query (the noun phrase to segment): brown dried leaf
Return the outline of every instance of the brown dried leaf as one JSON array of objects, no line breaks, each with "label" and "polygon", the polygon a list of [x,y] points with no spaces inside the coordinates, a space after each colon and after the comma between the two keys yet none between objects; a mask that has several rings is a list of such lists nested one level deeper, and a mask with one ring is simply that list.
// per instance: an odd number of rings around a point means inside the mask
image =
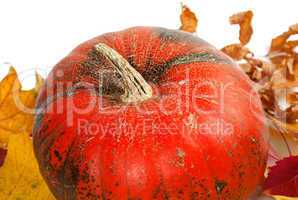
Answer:
[{"label": "brown dried leaf", "polygon": [[272,84],[270,83],[266,83],[260,90],[259,88],[259,93],[263,106],[263,108],[265,111],[269,116],[274,115],[275,111],[276,103],[276,99],[274,91],[272,89]]},{"label": "brown dried leaf", "polygon": [[297,34],[298,32],[298,23],[296,24],[295,24],[291,26],[290,27],[289,29],[291,29],[289,30]]},{"label": "brown dried leaf", "polygon": [[186,5],[182,5],[182,12],[180,16],[181,25],[180,30],[181,30],[192,33],[196,32],[198,24],[198,19],[195,14],[195,13],[190,10]]},{"label": "brown dried leaf", "polygon": [[284,48],[285,49],[289,44],[287,44],[287,40],[293,35],[298,34],[298,23],[289,27],[288,31],[285,32],[278,36],[273,39],[272,40],[270,49],[270,53],[277,51],[280,52],[285,52]]},{"label": "brown dried leaf", "polygon": [[229,45],[228,45],[221,49],[221,51],[225,53],[235,60],[238,61],[244,59],[247,55],[251,53],[249,49],[246,47],[240,44],[231,44]]},{"label": "brown dried leaf", "polygon": [[298,40],[293,40],[291,41],[287,41],[284,45],[284,52],[291,54],[295,51],[294,50],[298,45]]},{"label": "brown dried leaf", "polygon": [[294,87],[297,87],[298,85],[298,81],[289,81],[287,82],[283,82],[274,84],[273,89],[277,90],[278,89],[290,89]]},{"label": "brown dried leaf", "polygon": [[298,104],[298,92],[293,92],[286,95],[286,97],[287,103],[292,104]]},{"label": "brown dried leaf", "polygon": [[291,33],[288,31],[287,31],[273,39],[272,40],[270,50],[270,52],[278,51],[281,50],[284,45],[289,37],[291,36]]},{"label": "brown dried leaf", "polygon": [[271,78],[272,85],[272,89],[276,91],[283,89],[287,89],[290,90],[290,89],[298,86],[298,80],[294,79],[291,79],[289,69],[287,68],[278,68],[274,73]]},{"label": "brown dried leaf", "polygon": [[298,105],[294,104],[290,105],[285,111],[285,115],[286,121],[288,123],[297,123],[298,115]]},{"label": "brown dried leaf", "polygon": [[289,154],[294,155],[298,155],[298,140],[295,135],[298,131],[298,124],[288,124],[281,121],[273,117],[268,118],[271,120],[269,128],[270,138],[270,144],[273,149],[278,155],[281,159],[282,158],[289,156]]},{"label": "brown dried leaf", "polygon": [[[258,83],[260,83],[260,81],[265,82],[269,80],[274,71],[274,66],[266,61],[264,60],[258,59],[253,56],[253,54],[249,54],[244,58],[246,62],[247,63],[240,64],[240,66],[242,69],[244,68],[247,75],[251,78],[250,79]],[[248,66],[250,67],[250,71],[246,71],[248,67]]]},{"label": "brown dried leaf", "polygon": [[240,28],[239,37],[239,39],[242,45],[246,45],[250,40],[253,33],[253,29],[251,24],[253,16],[253,12],[249,10],[250,11],[248,11],[237,13],[231,16],[229,20],[232,25],[237,24],[239,24]]}]

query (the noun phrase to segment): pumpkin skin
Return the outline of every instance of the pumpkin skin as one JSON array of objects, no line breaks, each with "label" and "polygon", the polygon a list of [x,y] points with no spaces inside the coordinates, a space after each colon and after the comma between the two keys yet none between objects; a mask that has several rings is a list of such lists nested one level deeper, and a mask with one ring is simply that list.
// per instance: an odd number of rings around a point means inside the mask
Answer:
[{"label": "pumpkin skin", "polygon": [[[65,200],[84,199],[82,200],[105,199],[117,200],[128,199],[148,200],[155,199],[246,200],[249,196],[262,181],[267,158],[266,128],[263,121],[264,116],[258,96],[253,90],[250,81],[231,59],[204,41],[191,34],[180,31],[153,27],[135,27],[119,32],[109,33],[99,36],[80,45],[54,67],[42,89],[37,102],[38,113],[36,117],[33,133],[34,148],[41,172],[49,187],[57,199]],[[104,43],[118,52],[136,69],[153,88],[153,96],[149,99],[141,102],[123,103],[118,98],[124,91],[117,73],[111,69],[111,63],[94,50],[94,46],[99,43]]]}]

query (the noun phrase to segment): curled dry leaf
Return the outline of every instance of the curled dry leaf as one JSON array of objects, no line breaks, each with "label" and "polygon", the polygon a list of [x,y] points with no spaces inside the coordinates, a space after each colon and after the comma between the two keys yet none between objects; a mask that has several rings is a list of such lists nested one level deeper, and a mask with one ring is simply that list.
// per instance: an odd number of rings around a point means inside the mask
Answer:
[{"label": "curled dry leaf", "polygon": [[195,14],[195,13],[190,10],[186,5],[182,5],[182,12],[180,16],[181,25],[180,30],[181,30],[192,33],[196,32],[198,24],[198,19]]},{"label": "curled dry leaf", "polygon": [[253,81],[258,82],[265,77],[267,77],[273,73],[273,65],[269,64],[267,61],[260,59],[255,58],[253,53],[245,46],[250,40],[253,33],[253,30],[251,24],[253,16],[253,11],[245,11],[247,12],[242,12],[235,14],[230,17],[230,24],[239,24],[240,28],[239,39],[241,44],[231,44],[224,47],[222,51],[228,55],[236,61],[241,61],[239,65],[243,70]]},{"label": "curled dry leaf", "polygon": [[296,40],[290,40],[290,36],[298,34],[298,24],[296,24],[289,27],[288,31],[285,32],[278,36],[272,40],[270,50],[268,56],[272,62],[273,63],[279,68],[284,68],[286,71],[286,78],[290,81],[292,81],[291,85],[297,86],[298,72],[298,53],[296,49],[298,46],[298,41]]},{"label": "curled dry leaf", "polygon": [[250,11],[248,11],[237,13],[231,16],[229,20],[232,25],[237,24],[240,26],[239,39],[242,45],[246,45],[250,40],[253,33],[253,29],[251,24],[253,16],[253,12],[249,10]]},{"label": "curled dry leaf", "polygon": [[259,59],[254,58],[254,56],[252,52],[246,47],[240,44],[230,44],[232,45],[228,45],[221,49],[221,51],[228,55],[236,61],[244,61],[244,63],[239,62],[239,65],[242,69],[252,80],[257,81],[261,80],[264,76],[264,73],[269,73],[269,69],[270,69],[270,73],[272,73],[270,68],[264,68],[263,65],[264,65],[268,66],[266,62]]},{"label": "curled dry leaf", "polygon": [[246,58],[248,54],[250,54],[251,53],[249,49],[246,47],[240,44],[230,44],[232,45],[228,45],[221,49],[221,51],[222,51],[228,55],[232,58],[237,61],[239,61]]},{"label": "curled dry leaf", "polygon": [[293,48],[297,46],[297,41],[288,42],[288,39],[293,35],[298,34],[298,23],[289,27],[288,31],[285,32],[278,36],[273,39],[272,40],[270,49],[270,53],[279,51],[280,52],[284,52],[290,49],[292,50]]},{"label": "curled dry leaf", "polygon": [[289,104],[296,105],[298,104],[298,92],[294,91],[294,92],[287,94],[286,99]]},{"label": "curled dry leaf", "polygon": [[264,77],[272,74],[274,70],[272,65],[269,64],[269,63],[264,60],[259,59],[255,58],[252,52],[246,47],[240,44],[233,44],[225,46],[222,50],[222,52],[226,53],[228,55],[236,61],[245,61],[244,62],[239,62],[239,65],[242,69],[252,80],[257,82],[264,78]]}]

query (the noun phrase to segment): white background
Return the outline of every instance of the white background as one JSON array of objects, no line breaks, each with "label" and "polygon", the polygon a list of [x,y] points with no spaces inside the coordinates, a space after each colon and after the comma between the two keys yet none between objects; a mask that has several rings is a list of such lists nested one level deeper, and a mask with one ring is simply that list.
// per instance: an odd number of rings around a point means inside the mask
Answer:
[{"label": "white background", "polygon": [[[62,58],[68,54],[79,43],[106,32],[115,31],[138,25],[147,26],[159,26],[176,29],[180,26],[179,16],[181,9],[181,0],[78,0],[51,0],[47,1],[37,0],[0,0],[0,79],[5,75],[10,64],[14,66],[20,74],[20,78],[26,89],[34,85],[33,75],[36,68],[44,75]],[[232,42],[237,42],[238,32],[238,27],[229,25],[228,18],[233,13],[250,9],[255,13],[254,23],[255,33],[249,46],[260,56],[266,55],[266,50],[270,44],[270,38],[286,30],[288,26],[298,22],[298,0],[189,0],[184,2],[198,14],[200,23],[198,31],[198,35],[219,48]]]}]

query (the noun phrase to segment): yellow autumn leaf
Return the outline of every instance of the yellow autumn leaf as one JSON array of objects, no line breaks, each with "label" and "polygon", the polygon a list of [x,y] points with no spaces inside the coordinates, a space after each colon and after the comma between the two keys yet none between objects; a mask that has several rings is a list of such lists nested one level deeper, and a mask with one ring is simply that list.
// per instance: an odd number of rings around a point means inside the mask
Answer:
[{"label": "yellow autumn leaf", "polygon": [[1,199],[10,200],[14,200],[18,199],[23,200],[53,200],[55,199],[52,195],[43,179],[40,174],[38,164],[35,157],[33,150],[32,140],[27,133],[21,134],[14,134],[10,135],[8,149],[8,153],[4,165],[0,169],[0,195]]},{"label": "yellow autumn leaf", "polygon": [[36,87],[30,90],[22,90],[20,82],[18,79],[15,69],[11,67],[8,74],[0,83],[0,148],[6,148],[7,146],[9,135],[18,133],[27,132],[31,132],[33,123],[35,100],[38,93],[37,89],[39,88],[42,83],[42,78],[38,75],[36,75]]},{"label": "yellow autumn leaf", "polygon": [[24,200],[50,200],[55,199],[52,195],[42,177],[40,174],[38,165],[33,150],[32,140],[30,136],[33,124],[34,112],[33,113],[37,95],[44,80],[36,73],[36,85],[33,89],[24,91],[18,79],[15,69],[11,67],[8,74],[0,83],[0,147],[8,147],[7,152],[8,152],[3,165],[0,169],[0,199],[11,200],[21,199]]}]

